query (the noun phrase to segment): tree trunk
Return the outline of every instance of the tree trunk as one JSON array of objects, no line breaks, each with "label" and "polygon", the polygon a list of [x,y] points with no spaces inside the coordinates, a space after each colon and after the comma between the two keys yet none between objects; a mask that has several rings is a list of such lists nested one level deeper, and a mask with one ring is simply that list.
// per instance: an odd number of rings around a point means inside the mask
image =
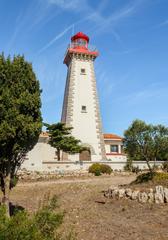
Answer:
[{"label": "tree trunk", "polygon": [[150,165],[149,160],[146,160],[147,165],[150,172],[152,173],[153,171],[152,167]]},{"label": "tree trunk", "polygon": [[10,186],[10,175],[8,175],[8,176],[4,178],[4,186],[3,191],[2,204],[4,204],[6,208],[6,216],[9,217],[10,217],[10,209],[9,202]]},{"label": "tree trunk", "polygon": [[60,149],[57,149],[57,158],[59,162],[60,160]]}]

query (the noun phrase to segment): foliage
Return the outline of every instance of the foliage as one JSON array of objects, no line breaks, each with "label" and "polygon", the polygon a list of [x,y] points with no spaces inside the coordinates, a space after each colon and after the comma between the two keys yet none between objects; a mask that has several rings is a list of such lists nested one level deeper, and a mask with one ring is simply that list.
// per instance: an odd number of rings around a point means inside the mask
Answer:
[{"label": "foliage", "polygon": [[40,108],[41,107],[40,94],[39,81],[37,80],[32,68],[32,65],[26,61],[23,56],[16,56],[12,59],[9,57],[5,58],[3,54],[0,57],[0,182],[1,188],[6,200],[7,196],[8,188],[10,188],[14,185],[16,173],[24,159],[26,153],[33,148],[38,139],[39,135],[41,131],[42,123]]},{"label": "foliage", "polygon": [[133,159],[127,158],[127,161],[125,167],[124,165],[124,170],[127,171],[131,172],[133,167],[132,160]]},{"label": "foliage", "polygon": [[[60,212],[58,212],[57,207],[57,198],[54,196],[51,200],[35,213],[33,215],[29,215],[26,211],[19,211],[14,215],[10,218],[6,218],[4,206],[0,206],[0,239],[3,240],[24,240],[59,240],[63,239],[61,235],[57,231],[61,225],[63,221],[63,218],[64,214]],[[71,233],[70,233],[65,240],[70,240],[74,239]]]},{"label": "foliage", "polygon": [[138,176],[137,176],[136,180],[132,183],[140,184],[141,183],[150,182],[148,181],[158,182],[164,180],[168,180],[168,175],[167,173],[155,172],[147,172],[149,173],[144,173]]},{"label": "foliage", "polygon": [[139,166],[133,166],[132,168],[132,172],[138,174],[141,170],[140,171]]},{"label": "foliage", "polygon": [[100,175],[105,173],[107,174],[111,174],[112,170],[110,166],[109,166],[105,164],[96,163],[92,164],[89,168],[89,173],[92,173],[96,175],[94,176],[100,176]]},{"label": "foliage", "polygon": [[61,150],[67,153],[73,154],[78,153],[84,149],[80,144],[80,140],[76,139],[72,136],[71,135],[71,130],[74,128],[70,127],[66,127],[64,123],[50,124],[52,125],[44,123],[46,124],[43,124],[47,127],[47,131],[49,134],[49,144],[53,147],[57,149],[57,157],[59,161],[60,159],[60,152]]},{"label": "foliage", "polygon": [[112,170],[110,166],[105,164],[101,164],[101,173],[104,173],[102,174],[106,173],[107,174],[111,174],[112,172]]},{"label": "foliage", "polygon": [[162,169],[166,172],[168,172],[168,161],[165,161],[162,165]]},{"label": "foliage", "polygon": [[99,163],[96,163],[92,164],[89,168],[89,173],[92,173],[96,175],[94,176],[100,176],[101,174],[101,167]]},{"label": "foliage", "polygon": [[146,124],[146,123],[140,120],[135,120],[128,129],[124,132],[125,137],[124,142],[125,150],[128,155],[129,158],[133,160],[145,160],[150,170],[152,171],[152,169],[149,162],[152,161],[159,160],[163,160],[167,159],[168,151],[168,128],[162,125],[157,125],[155,126],[150,124]]},{"label": "foliage", "polygon": [[140,171],[139,166],[133,166],[132,160],[128,158],[125,167],[124,165],[124,170],[130,172],[132,172],[138,174],[141,170]]}]

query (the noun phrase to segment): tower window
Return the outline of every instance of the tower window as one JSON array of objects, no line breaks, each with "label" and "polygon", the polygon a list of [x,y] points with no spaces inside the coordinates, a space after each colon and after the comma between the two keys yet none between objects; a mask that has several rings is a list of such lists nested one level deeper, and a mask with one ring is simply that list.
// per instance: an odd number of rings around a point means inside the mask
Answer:
[{"label": "tower window", "polygon": [[81,74],[86,74],[85,68],[81,68]]},{"label": "tower window", "polygon": [[81,112],[87,113],[86,112],[86,106],[82,106],[81,108]]}]

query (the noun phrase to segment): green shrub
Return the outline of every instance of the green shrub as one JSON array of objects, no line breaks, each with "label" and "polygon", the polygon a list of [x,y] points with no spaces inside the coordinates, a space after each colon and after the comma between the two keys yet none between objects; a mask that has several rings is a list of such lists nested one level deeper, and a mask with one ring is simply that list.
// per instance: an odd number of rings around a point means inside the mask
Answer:
[{"label": "green shrub", "polygon": [[110,174],[112,173],[112,170],[110,166],[105,164],[101,164],[101,173]]},{"label": "green shrub", "polygon": [[134,182],[132,183],[136,183],[136,184],[148,182],[150,181],[157,182],[165,180],[168,180],[168,173],[152,172],[147,172],[149,173],[144,173],[138,176]]},{"label": "green shrub", "polygon": [[140,171],[139,166],[132,166],[132,170],[130,170],[134,173],[138,174],[141,170]]},{"label": "green shrub", "polygon": [[[25,211],[19,211],[14,215],[9,218],[7,218],[5,214],[5,210],[4,206],[0,206],[0,240],[59,240],[63,239],[62,237],[61,235],[57,233],[58,228],[62,223],[64,214],[60,212],[56,209],[57,207],[57,198],[55,197],[48,202],[48,204],[45,203],[37,212],[32,215],[30,215]],[[65,238],[64,239],[70,240],[74,239],[70,235]]]},{"label": "green shrub", "polygon": [[12,188],[16,186],[18,181],[18,177],[16,176],[15,176],[11,179],[10,184],[10,188]]},{"label": "green shrub", "polygon": [[100,176],[100,175],[105,173],[107,174],[111,174],[112,170],[110,166],[109,166],[105,164],[96,163],[92,164],[89,168],[89,173],[92,173],[96,175],[94,176]]},{"label": "green shrub", "polygon": [[162,165],[162,169],[166,172],[168,172],[168,161],[165,161]]},{"label": "green shrub", "polygon": [[132,161],[132,160],[128,158],[125,166],[124,165],[124,170],[130,172],[132,171],[132,166],[133,168]]},{"label": "green shrub", "polygon": [[101,175],[101,168],[99,163],[96,163],[92,164],[89,168],[89,173],[92,173],[96,175],[94,176],[98,176]]}]

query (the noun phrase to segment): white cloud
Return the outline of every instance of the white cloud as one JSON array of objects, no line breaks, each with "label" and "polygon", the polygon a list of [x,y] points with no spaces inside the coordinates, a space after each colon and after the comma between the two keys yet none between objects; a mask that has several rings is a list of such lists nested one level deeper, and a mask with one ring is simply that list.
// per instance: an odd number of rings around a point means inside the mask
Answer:
[{"label": "white cloud", "polygon": [[108,17],[106,16],[104,17],[101,13],[107,6],[108,8],[108,1],[105,1],[103,4],[101,3],[98,5],[97,10],[91,8],[88,4],[86,0],[45,0],[51,5],[55,5],[59,7],[64,10],[73,10],[76,12],[82,12],[84,16],[81,20],[78,21],[73,23],[67,27],[60,33],[58,34],[43,47],[39,50],[38,54],[39,54],[50,47],[52,45],[59,39],[62,37],[71,29],[73,30],[75,25],[76,25],[83,22],[88,21],[94,22],[96,24],[91,30],[91,32],[97,33],[101,33],[103,31],[108,29],[118,42],[122,43],[122,40],[119,34],[112,28],[109,30],[110,25],[111,26],[116,26],[119,22],[121,20],[132,15],[135,11],[139,5],[139,3],[141,3],[145,1],[143,0],[139,1],[139,0],[134,1],[134,2],[131,6],[130,4],[125,6],[119,10],[113,13]]},{"label": "white cloud", "polygon": [[47,49],[52,45],[59,39],[66,34],[69,30],[73,28],[73,25],[70,25],[57,35],[43,47],[38,51],[38,54],[42,53],[43,51]]},{"label": "white cloud", "polygon": [[160,27],[168,25],[168,20],[166,20],[164,21],[157,26]]},{"label": "white cloud", "polygon": [[83,1],[77,0],[47,0],[49,4],[52,4],[57,6],[63,9],[68,10],[76,10],[81,9],[82,4],[80,3]]}]

